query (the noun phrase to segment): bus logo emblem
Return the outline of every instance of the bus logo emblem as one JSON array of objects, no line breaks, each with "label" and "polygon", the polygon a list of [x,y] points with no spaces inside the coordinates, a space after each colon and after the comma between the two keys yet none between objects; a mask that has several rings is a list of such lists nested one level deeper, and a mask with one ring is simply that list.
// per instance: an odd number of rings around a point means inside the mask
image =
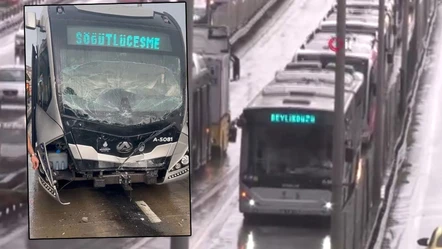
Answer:
[{"label": "bus logo emblem", "polygon": [[133,147],[133,145],[129,142],[126,141],[118,143],[117,147],[116,148],[118,152],[123,153],[128,153],[132,151]]}]

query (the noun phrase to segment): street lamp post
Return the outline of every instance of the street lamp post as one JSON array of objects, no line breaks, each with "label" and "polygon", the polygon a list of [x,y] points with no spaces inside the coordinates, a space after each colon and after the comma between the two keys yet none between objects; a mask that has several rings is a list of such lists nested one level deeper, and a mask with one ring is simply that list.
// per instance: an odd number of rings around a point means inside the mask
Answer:
[{"label": "street lamp post", "polygon": [[[331,221],[331,239],[332,249],[344,249],[345,247],[342,234],[342,205],[343,201],[342,190],[342,183],[344,160],[344,108],[344,89],[345,71],[346,25],[346,0],[338,0],[337,15],[337,34],[336,36],[337,48],[335,80],[335,98],[334,111],[335,113],[333,141],[333,164],[332,187],[332,201],[333,205]],[[339,43],[344,43],[344,46],[340,47]]]}]

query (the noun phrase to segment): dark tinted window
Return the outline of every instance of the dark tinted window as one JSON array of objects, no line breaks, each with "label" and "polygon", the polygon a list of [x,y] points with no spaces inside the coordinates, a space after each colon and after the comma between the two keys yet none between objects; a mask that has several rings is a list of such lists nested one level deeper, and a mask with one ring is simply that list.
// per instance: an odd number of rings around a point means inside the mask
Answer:
[{"label": "dark tinted window", "polygon": [[25,80],[25,74],[24,70],[20,69],[2,69],[4,70],[0,70],[0,82],[24,82]]}]

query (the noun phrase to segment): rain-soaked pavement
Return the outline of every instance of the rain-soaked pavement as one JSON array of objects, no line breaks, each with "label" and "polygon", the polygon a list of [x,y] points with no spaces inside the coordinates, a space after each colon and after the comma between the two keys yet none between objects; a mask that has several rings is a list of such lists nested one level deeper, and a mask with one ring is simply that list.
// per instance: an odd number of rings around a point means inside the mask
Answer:
[{"label": "rain-soaked pavement", "polygon": [[[190,235],[190,218],[189,181],[185,180],[165,185],[147,186],[143,184],[133,185],[134,190],[131,194],[131,199],[121,186],[111,186],[104,189],[92,189],[91,184],[73,183],[59,192],[63,200],[70,201],[70,205],[62,206],[47,194],[35,180],[35,174],[29,162],[29,176],[33,176],[30,181],[30,216],[31,238],[115,237],[134,236],[157,236]],[[137,206],[139,202],[144,202],[156,216],[152,216],[150,212],[145,213]]]},{"label": "rain-soaked pavement", "polygon": [[419,80],[421,85],[418,94],[418,101],[415,108],[412,126],[413,130],[408,139],[407,157],[399,177],[398,184],[384,239],[382,245],[382,249],[405,249],[424,248],[417,245],[417,239],[424,237],[430,237],[434,228],[442,225],[442,182],[440,178],[442,171],[439,155],[442,151],[442,120],[440,108],[442,104],[442,48],[441,44],[442,38],[442,6],[439,6],[434,31],[431,37],[429,51],[425,60],[422,74]]}]

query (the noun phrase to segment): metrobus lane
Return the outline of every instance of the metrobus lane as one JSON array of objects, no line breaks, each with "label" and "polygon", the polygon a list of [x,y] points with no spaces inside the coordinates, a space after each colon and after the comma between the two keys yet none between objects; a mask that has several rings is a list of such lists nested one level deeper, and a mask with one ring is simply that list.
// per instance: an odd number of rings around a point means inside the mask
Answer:
[{"label": "metrobus lane", "polygon": [[[261,89],[266,84],[272,80],[276,71],[281,69],[287,64],[310,32],[315,29],[334,1],[288,1],[282,5],[266,23],[236,51],[241,61],[241,80],[230,84],[230,103],[233,118],[238,117],[242,110]],[[229,145],[227,163],[219,166],[226,168],[231,168],[232,175],[225,179],[223,190],[200,207],[192,210],[192,226],[193,232],[190,242],[190,248],[194,249],[211,248],[247,248],[238,243],[245,242],[242,238],[246,232],[243,228],[243,218],[238,209],[238,182],[241,132],[239,129],[237,142]],[[299,245],[299,248],[323,248],[315,245],[322,245],[323,241],[327,241],[327,230],[320,227],[304,228],[300,226],[284,228],[284,223],[274,225],[273,237],[266,236],[266,231],[262,234],[253,234],[261,240],[268,240],[260,245],[255,241],[255,248],[293,248],[293,245]],[[138,242],[129,248],[131,249],[144,248],[168,248],[171,240],[163,238],[156,238],[152,239],[144,239],[146,243]],[[208,172],[214,170],[206,168]]]}]

